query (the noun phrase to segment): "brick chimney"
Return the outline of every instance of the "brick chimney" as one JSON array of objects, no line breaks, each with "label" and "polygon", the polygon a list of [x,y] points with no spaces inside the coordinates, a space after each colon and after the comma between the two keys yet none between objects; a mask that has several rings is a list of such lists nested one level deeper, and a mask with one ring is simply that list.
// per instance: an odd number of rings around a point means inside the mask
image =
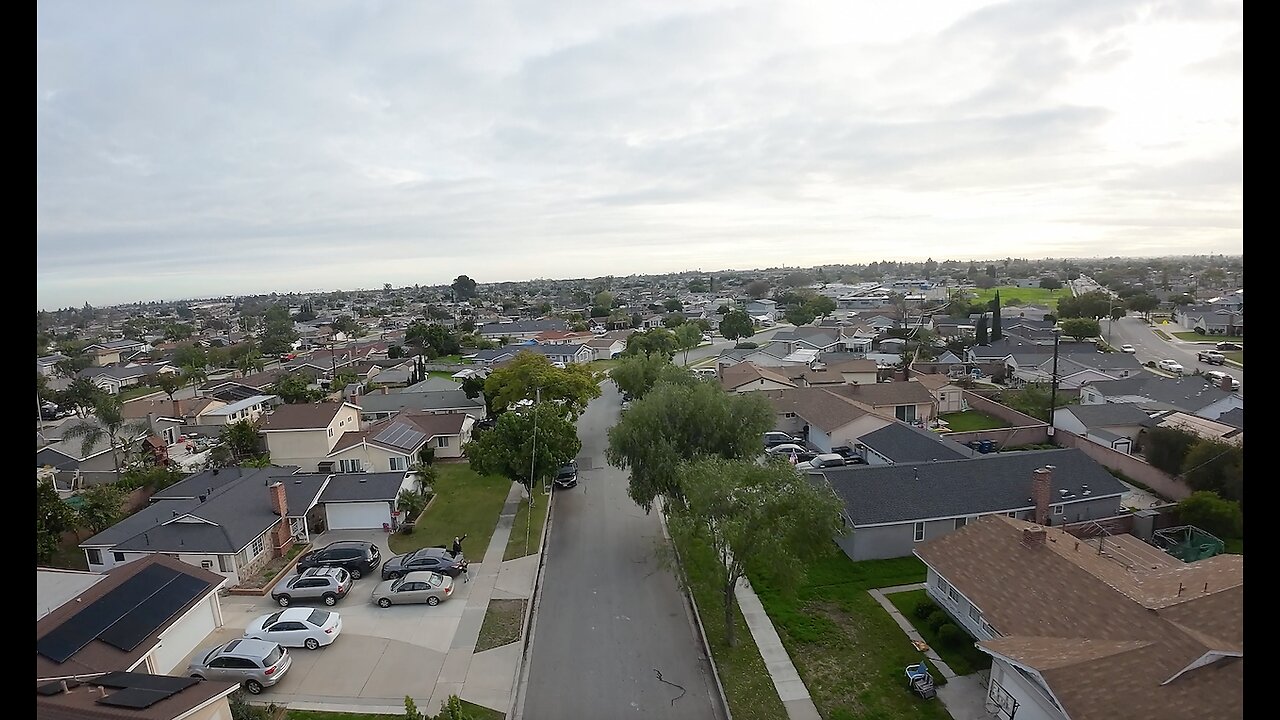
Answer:
[{"label": "brick chimney", "polygon": [[1045,544],[1047,533],[1045,529],[1041,527],[1035,528],[1024,528],[1021,540],[1021,544],[1026,547],[1031,548],[1039,547]]},{"label": "brick chimney", "polygon": [[1053,466],[1046,466],[1033,471],[1031,494],[1034,505],[1033,521],[1039,525],[1048,525],[1049,508],[1052,480]]},{"label": "brick chimney", "polygon": [[278,481],[269,486],[272,511],[280,516],[280,520],[276,524],[272,530],[273,546],[276,556],[283,556],[288,552],[293,543],[293,539],[287,518],[287,503],[285,485]]}]

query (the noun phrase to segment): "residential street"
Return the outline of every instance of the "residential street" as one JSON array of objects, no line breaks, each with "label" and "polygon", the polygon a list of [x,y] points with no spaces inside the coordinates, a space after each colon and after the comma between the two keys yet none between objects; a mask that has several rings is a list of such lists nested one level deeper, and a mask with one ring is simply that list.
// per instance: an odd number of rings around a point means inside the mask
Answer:
[{"label": "residential street", "polygon": [[515,720],[561,720],[565,718],[657,718],[710,720],[721,717],[709,663],[696,635],[670,563],[657,512],[647,515],[627,497],[627,474],[605,464],[606,431],[618,418],[620,397],[612,383],[605,382],[603,396],[592,402],[577,424],[583,448],[579,458],[579,484],[575,488],[556,491],[540,598],[532,636],[523,706],[516,709]]},{"label": "residential street", "polygon": [[[1240,393],[1243,394],[1243,369],[1227,365],[1217,366],[1197,361],[1197,351],[1212,348],[1212,340],[1206,339],[1206,345],[1178,340],[1165,341],[1153,332],[1153,328],[1135,316],[1127,316],[1115,322],[1110,330],[1111,336],[1109,342],[1116,348],[1124,344],[1133,345],[1136,351],[1135,356],[1142,363],[1168,358],[1178,361],[1190,375],[1197,369],[1202,371],[1220,370],[1240,381]],[[1173,324],[1155,326],[1171,336],[1182,328]],[[1100,320],[1103,337],[1107,337],[1109,320]]]},{"label": "residential street", "polygon": [[[693,365],[702,360],[712,357],[717,357],[724,349],[733,349],[737,342],[720,337],[710,344],[701,346],[689,351],[686,365]],[[779,325],[758,332],[745,341],[754,342],[762,346],[768,343],[776,332],[783,329],[793,327],[788,325]],[[685,361],[685,356],[683,352],[678,352],[674,358],[677,363]]]}]

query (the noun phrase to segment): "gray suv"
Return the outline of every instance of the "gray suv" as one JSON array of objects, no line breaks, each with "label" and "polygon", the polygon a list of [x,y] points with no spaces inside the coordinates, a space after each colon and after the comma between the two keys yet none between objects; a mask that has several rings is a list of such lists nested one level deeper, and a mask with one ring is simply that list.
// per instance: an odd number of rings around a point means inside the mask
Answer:
[{"label": "gray suv", "polygon": [[282,578],[271,591],[271,597],[282,607],[287,607],[296,601],[320,601],[330,607],[347,594],[354,582],[350,573],[341,567],[311,567],[298,574]]},{"label": "gray suv", "polygon": [[277,643],[252,639],[237,639],[219,646],[203,649],[197,653],[188,666],[187,674],[197,679],[238,682],[251,694],[260,694],[264,688],[276,684],[284,675],[291,665],[291,657],[286,649]]}]

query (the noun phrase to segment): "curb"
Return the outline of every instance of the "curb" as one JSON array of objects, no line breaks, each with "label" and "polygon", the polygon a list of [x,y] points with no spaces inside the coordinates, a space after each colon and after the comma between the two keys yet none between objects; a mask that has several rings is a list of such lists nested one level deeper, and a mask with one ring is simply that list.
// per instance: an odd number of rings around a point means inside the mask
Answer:
[{"label": "curb", "polygon": [[528,678],[528,666],[526,662],[536,628],[536,608],[540,599],[548,546],[547,542],[553,519],[553,490],[546,497],[547,507],[539,553],[539,559],[535,575],[533,594],[526,606],[522,632],[523,644],[518,659],[513,681],[512,703],[506,716],[512,720],[520,720],[523,716],[523,701]]},{"label": "curb", "polygon": [[669,535],[665,518],[665,505],[659,496],[656,509],[659,513],[660,525],[664,537],[670,544],[681,581],[680,585],[682,594],[686,601],[687,609],[691,609],[692,617],[709,664],[711,668],[714,681],[720,702],[720,707],[726,720],[733,720],[731,712],[718,671],[715,660],[706,637],[705,631],[696,602],[693,598],[678,549]]}]

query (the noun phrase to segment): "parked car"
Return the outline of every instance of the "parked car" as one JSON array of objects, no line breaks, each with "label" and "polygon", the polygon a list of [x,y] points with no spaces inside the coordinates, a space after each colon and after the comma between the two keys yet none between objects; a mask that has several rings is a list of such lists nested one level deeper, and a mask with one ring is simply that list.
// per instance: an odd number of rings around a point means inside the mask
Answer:
[{"label": "parked car", "polygon": [[1128,354],[1133,354],[1137,352],[1134,346],[1130,344],[1124,344],[1120,346],[1120,352]]},{"label": "parked car", "polygon": [[577,469],[575,463],[570,463],[559,468],[553,480],[553,484],[557,487],[562,488],[571,488],[577,486]]},{"label": "parked car", "polygon": [[287,608],[274,613],[258,617],[249,623],[244,632],[244,637],[278,643],[286,647],[303,647],[312,650],[331,644],[341,632],[342,623],[339,613],[326,610],[302,608]]},{"label": "parked car", "polygon": [[1206,371],[1203,376],[1208,382],[1216,387],[1220,387],[1224,379],[1230,379],[1231,388],[1233,391],[1241,389],[1239,380],[1222,371]]},{"label": "parked car", "polygon": [[631,404],[631,400],[623,400],[620,407],[621,411],[625,412],[630,409]]},{"label": "parked car", "polygon": [[701,341],[709,343],[713,341],[713,336],[709,333],[703,333],[701,337]]},{"label": "parked car", "polygon": [[824,468],[841,467],[849,463],[842,455],[835,453],[817,454],[814,458],[808,461],[799,463],[795,466],[797,470],[820,469]]},{"label": "parked car", "polygon": [[832,453],[838,454],[845,459],[846,464],[865,464],[865,460],[850,446],[846,445],[838,446],[832,448]]},{"label": "parked car", "polygon": [[1162,359],[1157,363],[1157,367],[1162,370],[1163,370],[1181,375],[1184,371],[1183,366],[1177,362],[1171,359]]},{"label": "parked car", "polygon": [[1221,353],[1215,350],[1209,350],[1205,351],[1199,351],[1197,354],[1197,360],[1208,364],[1221,365],[1225,364],[1225,356]]},{"label": "parked car", "polygon": [[372,542],[362,541],[338,541],[317,549],[309,551],[300,556],[295,569],[300,573],[312,567],[341,567],[347,571],[353,579],[360,579],[363,575],[374,573],[382,562],[378,546]]},{"label": "parked car", "polygon": [[433,571],[449,575],[454,578],[465,572],[469,563],[460,553],[456,558],[444,547],[426,547],[403,555],[395,556],[387,560],[382,567],[381,576],[383,580],[395,579],[413,571]]},{"label": "parked car", "polygon": [[271,596],[281,607],[287,607],[295,601],[319,601],[330,607],[346,595],[354,583],[350,573],[342,567],[311,567],[300,573],[282,578],[272,589]]},{"label": "parked car", "polygon": [[1242,351],[1243,349],[1242,345],[1238,343],[1223,341],[1225,342],[1219,342],[1215,345],[1215,349],[1219,351]]},{"label": "parked car", "polygon": [[402,577],[381,582],[375,588],[372,595],[372,601],[380,607],[387,608],[394,604],[423,603],[434,606],[450,597],[454,589],[454,582],[451,577],[436,572],[423,571],[408,573]]},{"label": "parked car", "polygon": [[785,443],[771,446],[766,449],[766,453],[773,455],[789,455],[794,452],[797,453],[806,452],[807,448],[793,441]]},{"label": "parked car", "polygon": [[763,433],[763,443],[766,448],[770,448],[779,445],[789,443],[798,443],[797,439],[787,433],[776,431]]},{"label": "parked car", "polygon": [[186,675],[204,680],[239,682],[246,691],[255,695],[261,693],[264,688],[275,685],[287,672],[291,665],[291,654],[278,643],[260,640],[243,638],[232,640],[224,644],[198,651],[187,667]]}]

